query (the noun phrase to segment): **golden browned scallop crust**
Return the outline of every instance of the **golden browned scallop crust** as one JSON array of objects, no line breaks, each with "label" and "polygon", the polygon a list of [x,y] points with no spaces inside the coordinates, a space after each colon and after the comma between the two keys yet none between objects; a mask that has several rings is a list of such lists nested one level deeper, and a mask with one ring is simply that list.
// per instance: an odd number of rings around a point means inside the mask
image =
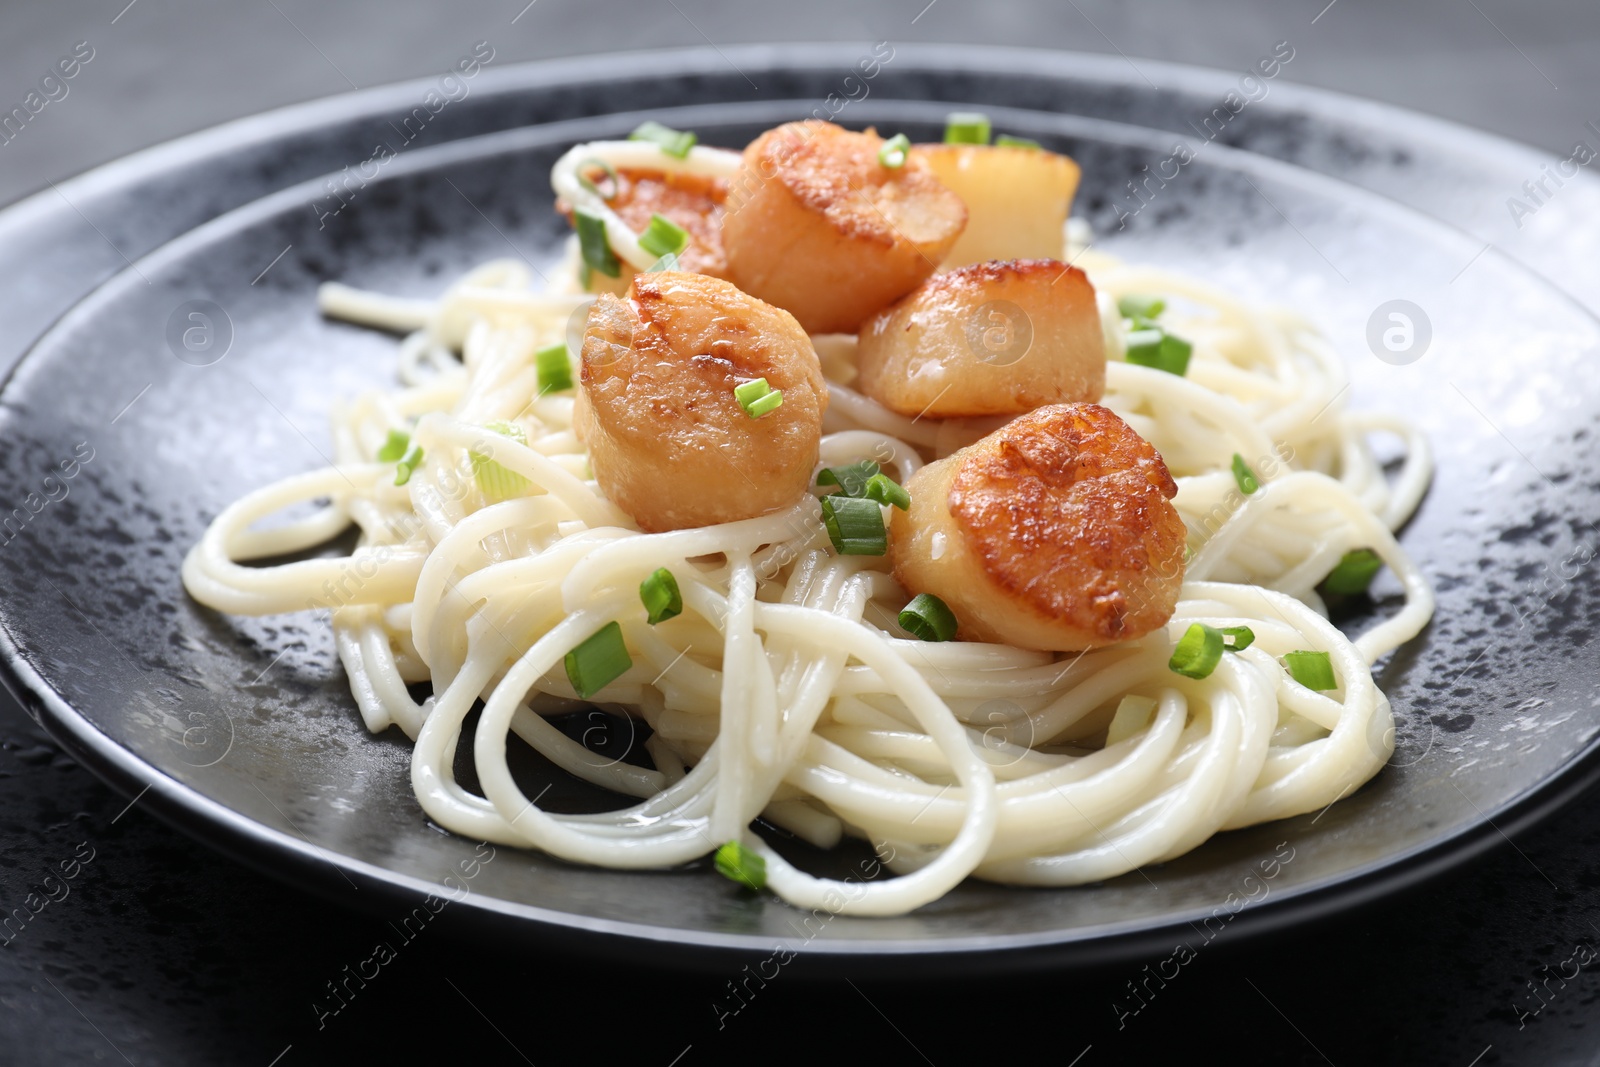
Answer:
[{"label": "golden browned scallop crust", "polygon": [[870,319],[861,329],[857,350],[858,388],[885,406],[907,416],[941,418],[1018,414],[1051,403],[1098,401],[1104,390],[1106,360],[1103,334],[1094,288],[1082,271],[1054,259],[1023,259],[977,263],[936,274],[907,296]]},{"label": "golden browned scallop crust", "polygon": [[[648,532],[687,528],[753,518],[794,504],[807,490],[816,460],[827,393],[819,362],[806,334],[788,313],[745,294],[726,281],[683,271],[636,274],[625,297],[601,295],[590,310],[581,353],[580,386],[574,412],[574,428],[589,450],[591,466],[603,492]],[[750,418],[734,395],[735,386],[760,377],[784,394],[781,406],[760,418]]]},{"label": "golden browned scallop crust", "polygon": [[873,131],[854,133],[825,122],[807,120],[770,129],[747,147],[728,202],[723,235],[730,278],[750,293],[790,311],[809,333],[854,332],[865,318],[905,294],[930,275],[964,228],[967,213],[959,198],[943,186],[924,163],[912,159],[892,170],[877,160],[882,141]]},{"label": "golden browned scallop crust", "polygon": [[1178,489],[1159,454],[1111,411],[1094,403],[1045,406],[1022,416],[973,445],[918,471],[906,486],[912,497],[911,511],[893,516],[890,533],[895,576],[908,590],[939,595],[957,615],[960,637],[1046,650],[1081,650],[1139,637],[1165,624],[1175,607],[1182,582],[1186,529],[1171,500]]}]

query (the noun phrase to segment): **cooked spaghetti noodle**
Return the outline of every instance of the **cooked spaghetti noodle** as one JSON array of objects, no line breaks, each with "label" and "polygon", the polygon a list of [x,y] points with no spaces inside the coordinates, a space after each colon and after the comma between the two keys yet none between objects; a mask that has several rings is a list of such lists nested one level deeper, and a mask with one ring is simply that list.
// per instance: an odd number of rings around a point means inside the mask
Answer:
[{"label": "cooked spaghetti noodle", "polygon": [[[1430,585],[1392,536],[1417,505],[1431,477],[1427,442],[1401,419],[1345,410],[1345,373],[1337,353],[1297,316],[1255,308],[1197,281],[1082,253],[1102,302],[1109,359],[1104,403],[1158,450],[1175,478],[1190,551],[1177,612],[1154,633],[1081,653],[1047,653],[984,643],[912,641],[892,621],[907,597],[882,557],[834,554],[819,514],[819,488],[780,512],[715,526],[646,534],[599,490],[573,426],[573,395],[538,391],[533,353],[568,339],[568,322],[585,304],[574,250],[564,283],[539,294],[518,262],[487,263],[431,301],[399,300],[330,284],[319,295],[325,314],[399,332],[399,388],[372,391],[333,411],[334,466],[251,492],[222,512],[184,562],[184,582],[195,599],[224,612],[257,615],[327,607],[358,709],[373,733],[395,726],[415,741],[411,776],[418,802],[435,823],[474,839],[532,847],[574,862],[619,868],[670,868],[738,839],[765,859],[770,889],[794,905],[860,915],[899,915],[938,898],[969,876],[1015,884],[1071,885],[1104,879],[1187,852],[1218,831],[1322,809],[1373,777],[1392,752],[1392,712],[1370,673],[1373,662],[1420,631],[1434,610]],[[979,438],[992,422],[912,420],[850,388],[851,337],[817,341],[831,397],[820,446],[821,467],[873,459],[903,484],[920,465]],[[547,720],[585,706],[562,667],[565,654],[609,622],[618,622],[633,664],[593,699],[648,724],[650,767],[601,758]],[[1400,581],[1405,605],[1355,639],[1330,624],[1316,586],[1348,551],[1370,548]],[[1186,376],[1124,362],[1116,296],[1159,292],[1175,303],[1171,324],[1194,344]],[[511,733],[570,774],[636,801],[606,814],[557,815],[523,792],[507,765]],[[848,835],[869,840],[899,877],[843,884],[801,872],[749,828],[759,818],[824,848]],[[1255,642],[1197,681],[1168,669],[1174,642],[1194,623],[1252,629]],[[575,177],[584,159],[625,168],[651,145],[576,148],[556,169],[556,190],[581,205],[600,198]],[[639,583],[665,566],[681,586],[682,616],[650,626],[639,604]],[[1296,683],[1279,658],[1296,649],[1327,652],[1339,684],[1321,693]],[[482,702],[472,749],[483,796],[455,782],[451,766],[466,716]],[[322,544],[354,523],[361,533],[351,556],[245,566]],[[406,429],[422,456],[404,486],[378,454],[392,431]],[[623,262],[643,270],[651,259],[619,218],[606,211],[607,234]],[[696,147],[680,165],[699,175],[731,175],[737,155]],[[473,473],[487,460],[526,482],[523,494],[500,500]],[[1389,480],[1367,440],[1379,432],[1400,438],[1407,458]],[[1260,489],[1240,494],[1229,465],[1237,453],[1255,468]],[[280,511],[322,500],[310,518],[259,528]],[[526,428],[525,443],[485,427],[508,419]],[[429,681],[433,695],[417,704],[407,685]]]}]

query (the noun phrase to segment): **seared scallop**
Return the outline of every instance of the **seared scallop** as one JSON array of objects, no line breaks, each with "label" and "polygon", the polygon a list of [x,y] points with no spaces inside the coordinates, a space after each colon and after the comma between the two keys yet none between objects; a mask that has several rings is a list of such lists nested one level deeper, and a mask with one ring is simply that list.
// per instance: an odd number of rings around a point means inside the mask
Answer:
[{"label": "seared scallop", "polygon": [[1019,414],[1049,403],[1097,401],[1103,393],[1107,361],[1095,290],[1083,272],[1051,258],[975,263],[935,275],[910,294],[870,319],[860,331],[857,355],[860,390],[900,415],[940,418]]},{"label": "seared scallop", "polygon": [[[649,532],[723,523],[763,515],[794,504],[806,492],[816,462],[827,392],[820,364],[807,336],[790,314],[744,293],[726,281],[684,271],[636,274],[624,296],[600,295],[589,313],[581,351],[581,381],[573,416],[576,431],[589,450],[592,469],[603,493]],[[735,394],[735,388],[758,379],[782,394],[779,405],[754,418]]]},{"label": "seared scallop", "polygon": [[730,279],[747,292],[790,311],[809,333],[854,332],[865,319],[915,287],[930,275],[961,233],[967,218],[961,199],[941,184],[926,164],[912,157],[895,169],[878,160],[883,141],[874,132],[854,133],[825,122],[810,120],[780,126],[763,134],[747,147],[728,202],[723,234]]},{"label": "seared scallop", "polygon": [[955,612],[961,638],[1043,650],[1083,650],[1139,637],[1165,624],[1175,608],[1183,578],[1186,527],[1170,501],[1178,490],[1159,453],[1110,410],[1093,403],[1042,407],[1016,419],[976,443],[919,470],[906,484],[912,502],[908,512],[893,511],[889,547],[896,579],[910,592],[935,594]]}]

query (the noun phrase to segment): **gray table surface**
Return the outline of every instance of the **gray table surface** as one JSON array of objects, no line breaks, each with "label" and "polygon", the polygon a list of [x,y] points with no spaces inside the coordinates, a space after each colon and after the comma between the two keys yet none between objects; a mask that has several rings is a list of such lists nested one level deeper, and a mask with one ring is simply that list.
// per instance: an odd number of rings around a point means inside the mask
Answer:
[{"label": "gray table surface", "polygon": [[[1306,930],[1217,948],[1135,1014],[1118,1018],[1139,968],[944,987],[775,981],[735,1017],[717,1018],[727,976],[688,977],[588,968],[582,960],[534,958],[432,932],[337,1016],[318,1020],[311,1005],[380,937],[381,919],[339,910],[216,856],[125,803],[70,761],[18,709],[0,703],[0,910],[9,910],[80,841],[93,855],[64,897],[0,949],[0,1063],[233,1063],[407,1062],[442,1053],[474,1063],[568,1063],[582,1047],[656,1064],[810,1058],[840,1061],[959,1063],[1039,1046],[1070,1064],[1141,1062],[1212,1048],[1241,1063],[1600,1064],[1600,980],[1591,971],[1600,938],[1600,801],[1591,796],[1484,860],[1408,895]],[[1291,39],[1298,53],[1286,79],[1398,104],[1517,139],[1560,158],[1600,114],[1600,5],[1591,0],[1514,4],[1504,0],[1326,0],[1115,3],[1111,0],[729,3],[712,0],[498,0],[204,3],[199,0],[0,2],[0,114],[18,106],[58,58],[87,41],[95,56],[18,137],[0,145],[0,204],[151,144],[265,109],[444,70],[470,41],[490,40],[500,62],[653,47],[838,40],[947,41],[1070,49],[1241,69],[1266,40]]]}]

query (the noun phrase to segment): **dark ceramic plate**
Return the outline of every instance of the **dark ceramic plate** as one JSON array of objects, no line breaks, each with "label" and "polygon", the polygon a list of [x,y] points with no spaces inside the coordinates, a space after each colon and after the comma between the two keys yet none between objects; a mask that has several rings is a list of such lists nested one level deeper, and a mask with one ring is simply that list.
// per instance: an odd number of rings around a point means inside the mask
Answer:
[{"label": "dark ceramic plate", "polygon": [[[566,229],[551,210],[548,167],[573,141],[625,134],[646,114],[733,147],[779,121],[838,109],[838,121],[934,137],[950,104],[988,109],[999,128],[1073,154],[1084,168],[1079,204],[1108,252],[1202,275],[1244,295],[1307,310],[1350,361],[1355,407],[1406,412],[1422,422],[1438,451],[1439,475],[1403,541],[1438,586],[1439,615],[1423,635],[1379,667],[1400,724],[1394,761],[1371,784],[1322,813],[1219,836],[1180,860],[1093,887],[1037,892],[972,883],[905,919],[811,922],[776,900],[745,896],[706,868],[641,874],[590,870],[503,848],[476,872],[454,913],[503,933],[686,964],[785,944],[815,963],[900,969],[1082,963],[1171,944],[1202,929],[1263,930],[1373,897],[1462,860],[1551,809],[1593,776],[1600,675],[1588,657],[1600,600],[1593,564],[1600,496],[1596,387],[1599,182],[1572,178],[1517,228],[1504,202],[1541,168],[1535,153],[1458,128],[1270,80],[1241,85],[1240,77],[1069,55],[903,47],[875,67],[872,47],[674,53],[484,71],[438,113],[419,112],[430,85],[417,83],[296,108],[187,139],[82,177],[0,214],[0,359],[19,362],[0,398],[0,486],[9,520],[0,553],[6,667],[25,704],[82,760],[142,804],[231,854],[353,905],[415,899],[458,878],[475,847],[428,824],[411,795],[404,739],[365,734],[322,623],[310,616],[231,620],[192,604],[178,582],[181,557],[220,508],[250,487],[323,464],[330,400],[392,379],[394,340],[318,317],[313,289],[328,278],[401,294],[432,294],[473,263],[508,254],[546,265]],[[1371,346],[1395,300],[1409,301],[1414,343],[1402,354]],[[580,810],[612,801],[564,783],[545,802]],[[804,859],[842,876],[857,853]],[[200,308],[214,332],[180,340]],[[535,789],[550,770],[530,757],[521,770]],[[1398,592],[1379,585],[1377,611]]]}]

